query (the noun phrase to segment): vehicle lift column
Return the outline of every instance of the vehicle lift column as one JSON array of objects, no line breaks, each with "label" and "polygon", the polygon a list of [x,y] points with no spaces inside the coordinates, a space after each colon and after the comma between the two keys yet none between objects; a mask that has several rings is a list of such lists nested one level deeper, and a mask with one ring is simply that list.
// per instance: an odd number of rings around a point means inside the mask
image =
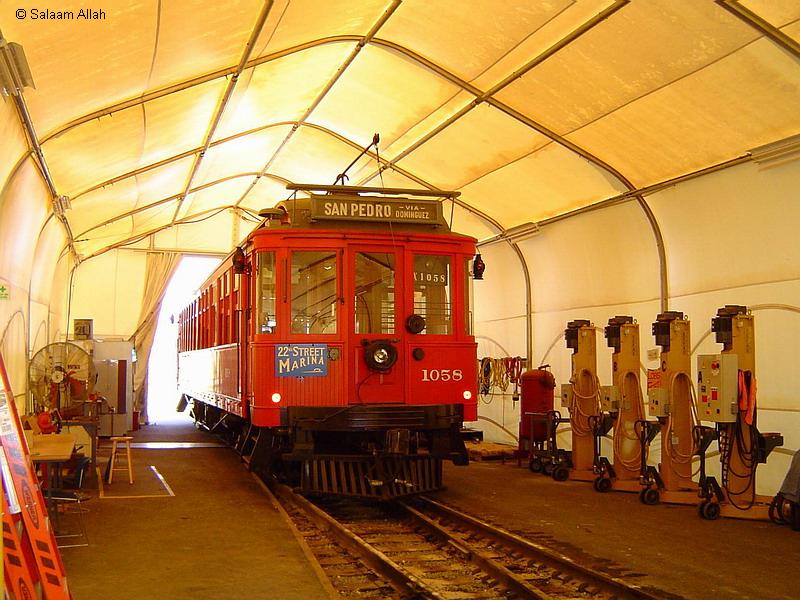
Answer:
[{"label": "vehicle lift column", "polygon": [[[760,434],[757,427],[754,318],[746,307],[728,305],[717,310],[717,316],[712,319],[712,331],[723,349],[720,354],[698,355],[698,411],[700,420],[716,422],[716,430],[702,426],[696,428],[695,436],[700,449],[701,466],[699,487],[702,498],[698,511],[702,518],[712,520],[721,516],[754,519],[767,519],[771,497],[756,495],[756,468],[759,463],[765,463],[770,452],[776,447],[783,445],[783,437],[777,433]],[[706,475],[705,462],[705,451],[716,436],[719,445],[722,477],[720,485],[714,477]]]},{"label": "vehicle lift column", "polygon": [[596,462],[595,441],[593,422],[600,417],[599,398],[599,387],[597,375],[596,342],[595,327],[587,320],[576,320],[568,323],[565,333],[566,346],[574,351],[571,358],[572,372],[569,384],[562,385],[562,405],[569,407],[572,438],[571,460],[572,468],[569,474],[569,478],[580,481],[593,481],[595,477],[594,467]]},{"label": "vehicle lift column", "polygon": [[658,315],[651,328],[657,345],[661,347],[660,368],[648,371],[648,387],[649,415],[658,419],[661,431],[661,460],[658,470],[651,466],[647,467],[642,482],[646,487],[640,497],[645,504],[657,504],[659,500],[669,503],[696,505],[698,498],[698,485],[692,480],[693,470],[693,461],[696,451],[694,436],[694,427],[697,423],[697,413],[692,392],[690,323],[681,311],[668,311]]},{"label": "vehicle lift column", "polygon": [[[612,361],[612,385],[602,387],[603,408],[609,409],[613,417],[613,468],[607,468],[607,461],[600,460],[600,464],[603,468],[598,479],[594,484],[596,491],[614,490],[632,492],[642,492],[641,476],[646,468],[646,459],[650,441],[659,432],[656,426],[651,432],[646,421],[640,383],[639,325],[629,316],[617,316],[610,319],[604,331],[608,346],[613,348]],[[600,479],[607,479],[611,484],[605,482]]]}]

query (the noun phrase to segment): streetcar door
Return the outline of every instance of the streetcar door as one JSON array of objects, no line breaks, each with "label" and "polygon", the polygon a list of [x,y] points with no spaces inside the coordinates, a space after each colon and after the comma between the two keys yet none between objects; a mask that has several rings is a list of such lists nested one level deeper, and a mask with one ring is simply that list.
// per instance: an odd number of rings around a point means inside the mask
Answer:
[{"label": "streetcar door", "polygon": [[400,403],[404,401],[404,358],[402,350],[403,329],[398,317],[402,314],[402,250],[388,250],[384,247],[355,246],[350,248],[348,262],[348,302],[350,306],[348,324],[351,358],[349,402],[353,404],[364,403]]}]

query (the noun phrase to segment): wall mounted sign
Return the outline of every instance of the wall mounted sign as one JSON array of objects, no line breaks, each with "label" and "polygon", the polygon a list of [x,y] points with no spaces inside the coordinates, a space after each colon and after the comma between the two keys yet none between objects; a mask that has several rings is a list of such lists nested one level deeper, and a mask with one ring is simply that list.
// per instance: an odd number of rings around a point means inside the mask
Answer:
[{"label": "wall mounted sign", "polygon": [[371,198],[358,196],[333,196],[311,195],[310,214],[312,220],[338,220],[406,223],[441,225],[442,211],[441,203],[437,201],[401,199]]},{"label": "wall mounted sign", "polygon": [[277,344],[275,348],[275,377],[323,377],[328,375],[328,346],[324,344]]}]

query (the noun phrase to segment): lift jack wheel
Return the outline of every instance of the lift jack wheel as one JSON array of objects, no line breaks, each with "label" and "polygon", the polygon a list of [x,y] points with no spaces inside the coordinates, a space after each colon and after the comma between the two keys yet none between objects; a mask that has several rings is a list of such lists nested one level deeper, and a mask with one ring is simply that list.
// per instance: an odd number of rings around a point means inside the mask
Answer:
[{"label": "lift jack wheel", "polygon": [[567,480],[569,476],[569,469],[564,466],[558,466],[553,470],[552,475],[553,479],[556,481],[562,482]]},{"label": "lift jack wheel", "polygon": [[715,520],[719,518],[721,509],[719,503],[711,501],[703,501],[698,507],[698,512],[702,519],[709,520]]},{"label": "lift jack wheel", "polygon": [[639,498],[642,503],[646,505],[655,505],[659,503],[660,499],[660,493],[658,489],[652,487],[648,487],[640,491]]},{"label": "lift jack wheel", "polygon": [[529,466],[530,471],[534,473],[538,473],[542,472],[544,466],[540,458],[535,458],[530,461]]},{"label": "lift jack wheel", "polygon": [[610,479],[605,477],[599,476],[594,479],[593,484],[595,491],[602,493],[608,492],[612,488],[612,483]]}]

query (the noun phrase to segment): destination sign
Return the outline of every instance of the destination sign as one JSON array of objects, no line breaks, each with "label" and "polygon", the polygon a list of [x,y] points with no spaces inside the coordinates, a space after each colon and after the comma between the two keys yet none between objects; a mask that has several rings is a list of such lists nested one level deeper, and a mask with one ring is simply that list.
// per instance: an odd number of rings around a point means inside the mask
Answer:
[{"label": "destination sign", "polygon": [[323,377],[328,375],[328,348],[326,344],[277,344],[275,348],[275,377]]},{"label": "destination sign", "polygon": [[310,215],[312,219],[410,223],[437,225],[441,223],[441,203],[437,201],[416,200],[404,199],[368,198],[357,196],[332,196],[312,195]]}]

